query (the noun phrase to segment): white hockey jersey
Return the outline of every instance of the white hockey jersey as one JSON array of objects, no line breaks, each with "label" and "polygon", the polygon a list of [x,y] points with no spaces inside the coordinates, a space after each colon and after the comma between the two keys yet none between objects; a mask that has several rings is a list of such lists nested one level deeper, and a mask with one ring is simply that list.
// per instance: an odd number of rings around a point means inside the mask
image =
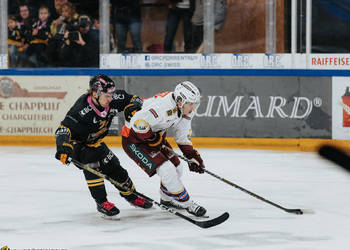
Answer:
[{"label": "white hockey jersey", "polygon": [[178,109],[175,101],[173,98],[172,92],[164,92],[159,94],[158,94],[151,98],[145,100],[143,104],[142,109],[135,113],[135,114],[130,121],[130,123],[125,125],[130,129],[134,129],[133,130],[138,133],[147,133],[150,129],[154,132],[164,132],[171,128],[174,133],[174,138],[177,144],[184,145],[193,145],[190,139],[192,130],[191,129],[191,121],[194,115],[194,111],[187,116],[183,115],[179,116]]}]

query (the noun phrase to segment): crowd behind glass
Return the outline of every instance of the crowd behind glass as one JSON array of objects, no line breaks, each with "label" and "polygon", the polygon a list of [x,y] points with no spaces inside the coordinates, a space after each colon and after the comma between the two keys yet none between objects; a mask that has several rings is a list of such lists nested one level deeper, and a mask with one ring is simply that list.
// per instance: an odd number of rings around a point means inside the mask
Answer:
[{"label": "crowd behind glass", "polygon": [[[8,2],[8,43],[9,67],[99,67],[99,0],[14,0]],[[203,53],[203,0],[110,0],[110,53]],[[230,0],[214,0],[214,13],[216,46],[215,53],[264,53],[265,1],[256,0],[245,2]],[[331,29],[327,31],[328,39],[322,37],[328,24],[323,24],[321,30],[314,27],[313,32],[314,52],[335,52],[346,53],[349,49],[347,44],[330,46],[326,42],[332,40],[333,45],[336,41],[347,41],[343,39],[331,39],[339,34],[333,22],[338,21],[322,17],[322,13],[316,8],[313,13],[313,22],[328,20]],[[284,11],[290,7],[285,0],[276,0],[283,4],[278,5],[277,13],[283,13],[277,15],[277,53],[285,53],[289,51],[290,16]],[[302,29],[299,32],[299,40],[302,41],[306,31]],[[299,47],[299,53],[303,48],[303,43]],[[339,0],[338,5],[343,1]]]}]

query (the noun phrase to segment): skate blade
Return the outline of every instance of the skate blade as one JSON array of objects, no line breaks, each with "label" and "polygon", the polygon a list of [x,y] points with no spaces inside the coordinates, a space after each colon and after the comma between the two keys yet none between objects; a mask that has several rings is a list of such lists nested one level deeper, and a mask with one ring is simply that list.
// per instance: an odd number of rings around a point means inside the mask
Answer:
[{"label": "skate blade", "polygon": [[119,221],[121,219],[120,214],[119,214],[112,216],[108,216],[104,214],[99,212],[101,218],[108,220],[117,221]]}]

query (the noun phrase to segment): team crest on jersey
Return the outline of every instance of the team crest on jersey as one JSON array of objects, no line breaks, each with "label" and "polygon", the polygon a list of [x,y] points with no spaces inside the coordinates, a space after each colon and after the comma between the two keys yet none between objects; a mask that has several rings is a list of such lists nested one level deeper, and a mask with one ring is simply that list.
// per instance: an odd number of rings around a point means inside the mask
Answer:
[{"label": "team crest on jersey", "polygon": [[147,133],[149,130],[149,125],[146,121],[142,119],[139,119],[135,121],[133,125],[134,130],[139,133]]}]

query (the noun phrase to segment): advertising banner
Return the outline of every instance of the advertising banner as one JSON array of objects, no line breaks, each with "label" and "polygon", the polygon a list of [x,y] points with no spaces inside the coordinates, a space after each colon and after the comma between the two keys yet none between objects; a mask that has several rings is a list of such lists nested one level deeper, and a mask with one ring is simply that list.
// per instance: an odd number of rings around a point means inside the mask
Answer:
[{"label": "advertising banner", "polygon": [[115,78],[119,82],[126,82],[127,91],[134,93],[142,97],[149,97],[164,91],[173,90],[179,81],[189,80],[196,84],[201,90],[201,101],[193,121],[193,136],[204,137],[235,137],[258,138],[331,138],[332,134],[331,115],[332,111],[331,94],[331,78],[325,77],[181,77],[132,77],[127,79]]},{"label": "advertising banner", "polygon": [[[196,111],[192,124],[193,136],[202,137],[265,138],[331,138],[332,134],[332,91],[331,78],[327,77],[204,77],[200,76],[192,77],[143,77],[112,77],[116,82],[118,87],[124,89],[128,92],[143,97],[150,97],[158,93],[166,91],[173,91],[177,83],[189,79],[201,89],[201,101]],[[53,135],[59,123],[76,100],[88,88],[89,76],[5,76],[0,78],[0,135],[29,135],[33,136],[42,135]],[[110,135],[119,135],[119,130],[123,123],[123,117],[122,113],[112,122]],[[346,83],[341,83],[338,96],[333,99],[342,100],[347,104]],[[347,114],[339,116],[340,121],[345,124],[344,131],[346,131],[348,123]],[[342,107],[338,105],[341,110],[337,112],[342,112]]]},{"label": "advertising banner", "polygon": [[19,135],[42,136],[52,136],[61,121],[70,107],[76,100],[88,88],[89,76],[0,76],[0,135]]},{"label": "advertising banner", "polygon": [[307,64],[308,62],[307,68],[312,69],[324,69],[345,70],[349,70],[350,68],[350,54],[310,54],[308,57]]},{"label": "advertising banner", "polygon": [[7,69],[8,67],[8,55],[6,54],[0,54],[0,69]]},{"label": "advertising banner", "polygon": [[350,81],[350,77],[333,77],[332,92],[333,107],[332,110],[332,123],[333,139],[348,140],[350,139]]},{"label": "advertising banner", "polygon": [[100,57],[100,68],[107,69],[187,69],[278,69],[303,68],[306,66],[305,55],[297,55],[293,58],[291,54],[245,54],[236,53],[232,54],[102,54]]},{"label": "advertising banner", "polygon": [[297,69],[350,70],[350,54],[289,54],[248,54],[234,53],[232,54],[105,54],[100,56],[100,67],[103,69],[187,69]]}]

